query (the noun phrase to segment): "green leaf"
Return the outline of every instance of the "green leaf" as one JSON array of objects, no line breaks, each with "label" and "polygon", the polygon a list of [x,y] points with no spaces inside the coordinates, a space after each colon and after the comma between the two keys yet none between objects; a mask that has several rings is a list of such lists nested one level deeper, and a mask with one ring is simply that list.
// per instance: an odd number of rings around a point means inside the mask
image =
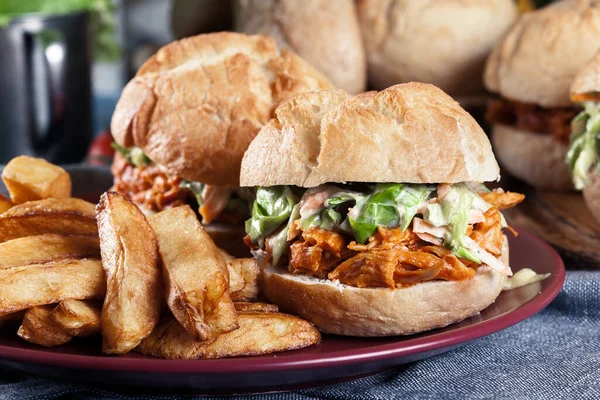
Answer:
[{"label": "green leaf", "polygon": [[580,190],[590,182],[589,175],[594,166],[599,164],[600,134],[600,104],[591,102],[586,102],[584,110],[574,118],[571,125],[572,131],[570,139],[570,146],[565,159],[572,174],[575,187]]},{"label": "green leaf", "polygon": [[152,164],[152,160],[138,147],[126,148],[120,145],[115,142],[111,143],[111,147],[120,153],[126,160],[130,164],[136,167],[147,166]]},{"label": "green leaf", "polygon": [[271,242],[272,256],[273,257],[272,264],[273,266],[277,265],[278,261],[287,249],[287,236],[290,226],[292,222],[299,218],[300,215],[299,210],[299,206],[300,205],[296,204],[293,209],[291,214],[285,227],[284,227],[275,235],[270,238]]},{"label": "green leaf", "polygon": [[417,212],[420,204],[428,199],[434,191],[434,186],[424,185],[386,184],[378,184],[375,188],[373,194],[367,198],[360,201],[355,205],[352,215],[348,219],[356,240],[361,243],[366,243],[369,237],[374,234],[378,226],[384,226],[390,228],[400,227],[404,230],[409,226]]},{"label": "green leaf", "polygon": [[250,235],[250,239],[256,244],[260,239],[264,240],[268,236],[275,231],[289,218],[296,203],[296,199],[288,186],[277,186],[275,187],[258,187],[256,194],[256,198],[253,204],[251,218],[246,221],[246,232]]},{"label": "green leaf", "polygon": [[195,197],[198,204],[198,208],[202,207],[203,201],[203,191],[205,186],[203,183],[185,180],[182,180],[181,184],[180,182],[180,187],[183,188],[188,189]]}]

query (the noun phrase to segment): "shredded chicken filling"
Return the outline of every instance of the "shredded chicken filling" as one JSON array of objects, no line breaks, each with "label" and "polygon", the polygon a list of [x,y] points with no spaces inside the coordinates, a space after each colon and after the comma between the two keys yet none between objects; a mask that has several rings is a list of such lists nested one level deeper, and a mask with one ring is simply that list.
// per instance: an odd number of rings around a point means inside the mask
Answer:
[{"label": "shredded chicken filling", "polygon": [[534,104],[528,104],[515,101],[503,100],[494,100],[487,109],[486,119],[492,123],[498,123],[515,127],[515,128],[542,134],[549,134],[558,141],[565,144],[569,144],[569,139],[571,132],[571,120],[580,112],[576,108],[566,107],[546,109]]},{"label": "shredded chicken filling", "polygon": [[[277,264],[284,265],[287,261],[289,271],[294,274],[301,274],[338,281],[344,284],[361,288],[376,287],[399,288],[433,280],[461,281],[472,278],[480,264],[458,257],[445,247],[423,239],[417,234],[413,232],[412,225],[407,229],[378,227],[376,233],[370,237],[367,244],[359,244],[348,235],[342,232],[336,232],[317,227],[311,227],[305,230],[297,223],[292,225],[288,239],[291,243],[287,259]],[[482,248],[498,259],[502,254],[503,241],[501,209],[512,207],[522,201],[524,196],[517,193],[496,191],[479,194],[491,206],[478,221],[468,226],[467,235]],[[271,249],[267,246],[265,250],[270,253]]]},{"label": "shredded chicken filling", "polygon": [[[114,184],[112,190],[128,195],[134,202],[153,212],[159,212],[163,210],[187,204],[195,205],[194,196],[189,189],[182,187],[183,178],[168,174],[155,164],[137,167],[129,163],[121,154],[117,153],[111,169],[114,176]],[[234,224],[242,223],[247,216],[233,210],[228,210],[227,206],[234,189],[216,186],[203,185],[202,203],[198,210],[204,224],[215,221]]]}]

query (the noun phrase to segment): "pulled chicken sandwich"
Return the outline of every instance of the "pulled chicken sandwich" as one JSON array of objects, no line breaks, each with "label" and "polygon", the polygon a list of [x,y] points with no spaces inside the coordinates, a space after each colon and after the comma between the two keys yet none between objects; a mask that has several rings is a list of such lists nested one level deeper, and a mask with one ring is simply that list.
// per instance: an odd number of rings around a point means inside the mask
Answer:
[{"label": "pulled chicken sandwich", "polygon": [[322,91],[301,94],[278,106],[273,119],[261,130],[242,160],[241,185],[257,187],[251,217],[246,223],[246,242],[262,262],[262,288],[265,295],[282,309],[310,320],[323,332],[357,336],[377,336],[409,334],[454,323],[477,313],[492,303],[499,294],[507,276],[512,275],[508,262],[508,247],[503,228],[510,230],[500,210],[520,204],[524,195],[489,189],[481,182],[498,180],[499,172],[489,141],[477,123],[450,97],[432,84],[408,83],[354,97],[340,91]]}]

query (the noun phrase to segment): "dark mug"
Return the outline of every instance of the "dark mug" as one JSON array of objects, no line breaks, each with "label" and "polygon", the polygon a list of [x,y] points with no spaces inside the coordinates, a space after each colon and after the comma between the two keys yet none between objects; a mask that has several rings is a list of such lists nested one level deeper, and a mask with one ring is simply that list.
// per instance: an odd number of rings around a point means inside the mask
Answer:
[{"label": "dark mug", "polygon": [[69,163],[81,161],[84,157],[91,138],[91,81],[90,77],[91,47],[88,12],[53,16],[45,16],[41,14],[25,14],[0,29],[0,164],[5,163],[15,156],[23,154],[44,158],[55,163]]}]

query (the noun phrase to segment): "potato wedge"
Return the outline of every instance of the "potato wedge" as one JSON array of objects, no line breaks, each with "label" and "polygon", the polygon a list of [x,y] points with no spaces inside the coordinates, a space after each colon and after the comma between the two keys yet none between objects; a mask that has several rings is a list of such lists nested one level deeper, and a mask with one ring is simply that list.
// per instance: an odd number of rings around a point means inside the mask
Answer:
[{"label": "potato wedge", "polygon": [[103,352],[111,354],[123,354],[137,346],[139,342],[150,334],[158,321],[160,309],[164,301],[163,286],[157,242],[153,231],[142,212],[126,196],[113,192],[107,192],[102,195],[97,208],[97,217],[103,268],[105,272],[107,284],[107,291],[101,315],[101,328],[103,339]]},{"label": "potato wedge", "polygon": [[259,302],[234,302],[234,305],[237,312],[266,312],[275,313],[279,311],[278,306],[274,304],[271,304]]},{"label": "potato wedge", "polygon": [[50,314],[50,318],[57,327],[72,336],[83,337],[92,335],[100,332],[101,313],[102,307],[102,302],[93,300],[79,300],[69,299],[59,303]]},{"label": "potato wedge", "polygon": [[69,174],[63,169],[40,158],[34,158],[26,156],[20,156],[12,159],[4,168],[2,174],[2,179],[8,190],[13,203],[17,204],[49,198],[54,198],[58,199],[71,197],[71,180]]},{"label": "potato wedge", "polygon": [[250,312],[243,312],[238,315],[239,329],[219,336],[215,341],[207,345],[195,341],[173,317],[160,322],[150,336],[142,341],[136,350],[142,354],[162,358],[177,359],[219,358],[254,355],[258,355],[297,349],[319,343],[321,339],[320,333],[311,323],[294,316],[278,313]]},{"label": "potato wedge", "polygon": [[100,258],[99,238],[94,235],[74,235],[44,234],[42,235],[28,236],[7,241],[0,244],[0,269],[6,269],[19,266],[24,266],[33,264],[37,264],[69,258],[69,259],[90,258]]},{"label": "potato wedge", "polygon": [[92,259],[72,260],[68,259],[58,261],[0,270],[0,316],[12,313],[36,306],[56,303],[68,299],[79,299],[102,298],[107,290],[101,261]]},{"label": "potato wedge", "polygon": [[12,207],[13,207],[13,203],[12,202],[8,197],[3,194],[0,193],[0,214],[6,211]]},{"label": "potato wedge", "polygon": [[24,316],[25,312],[25,310],[9,314],[2,316],[0,316],[0,329],[20,324]]},{"label": "potato wedge", "polygon": [[71,198],[69,199],[48,199],[24,203],[15,206],[0,215],[0,242],[27,236],[51,233],[70,235],[76,234],[89,235],[97,235],[97,230],[93,204],[80,199]]},{"label": "potato wedge", "polygon": [[72,339],[72,336],[60,329],[50,318],[52,311],[56,306],[54,305],[44,305],[31,308],[25,314],[17,335],[29,342],[48,347],[52,347],[67,343]]},{"label": "potato wedge", "polygon": [[147,218],[157,237],[163,268],[163,275],[165,280],[167,304],[175,317],[193,338],[199,341],[212,341],[220,334],[232,331],[238,327],[235,309],[229,294],[227,265],[220,251],[203,228],[195,214],[189,206],[182,206],[163,211]]},{"label": "potato wedge", "polygon": [[248,258],[233,258],[227,261],[230,279],[230,287],[231,297],[233,301],[251,301],[257,298],[259,291],[258,281],[260,269],[255,259]]}]

